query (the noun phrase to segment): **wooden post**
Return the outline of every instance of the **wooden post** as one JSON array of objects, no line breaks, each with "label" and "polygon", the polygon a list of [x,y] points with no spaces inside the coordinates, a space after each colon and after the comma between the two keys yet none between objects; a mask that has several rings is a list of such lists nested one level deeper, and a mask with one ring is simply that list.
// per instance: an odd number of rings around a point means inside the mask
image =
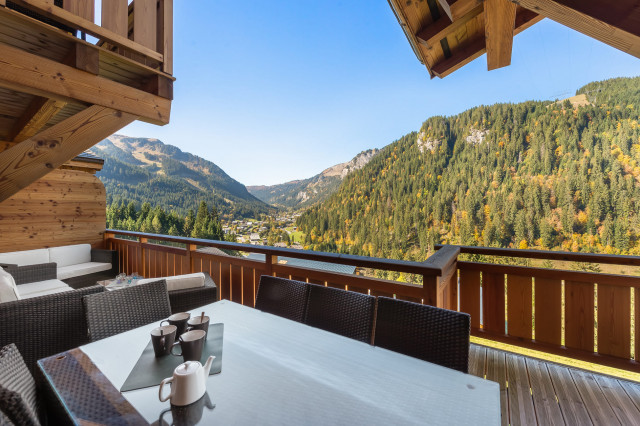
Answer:
[{"label": "wooden post", "polygon": [[157,18],[158,22],[157,25],[159,31],[157,31],[157,48],[158,52],[163,54],[163,71],[168,74],[173,74],[173,0],[159,0],[159,5]]},{"label": "wooden post", "polygon": [[187,256],[189,267],[189,273],[193,273],[194,271],[194,260],[192,254],[197,248],[198,247],[194,244],[187,244],[186,248],[187,250]]},{"label": "wooden post", "polygon": [[142,265],[138,264],[137,266],[143,277],[147,278],[146,261],[146,250],[144,246],[144,244],[148,242],[148,239],[144,237],[140,237],[139,239],[140,253],[141,253],[140,257],[140,261]]},{"label": "wooden post", "polygon": [[109,233],[105,232],[103,237],[104,239],[104,245],[105,249],[112,250],[113,243],[112,243],[111,239],[115,238],[115,234],[113,233]]},{"label": "wooden post", "polygon": [[449,246],[447,245],[440,248],[437,252],[432,255],[423,263],[432,267],[437,267],[440,271],[427,273],[423,274],[423,303],[430,305],[448,309],[457,310],[457,258],[460,251],[459,247]]},{"label": "wooden post", "polygon": [[270,254],[266,254],[265,257],[265,265],[266,275],[271,276],[273,276],[274,272],[273,271],[273,264],[278,262],[277,261],[277,256]]},{"label": "wooden post", "polygon": [[425,274],[423,277],[423,304],[434,306],[437,306],[437,297],[438,277],[435,275],[429,275]]}]

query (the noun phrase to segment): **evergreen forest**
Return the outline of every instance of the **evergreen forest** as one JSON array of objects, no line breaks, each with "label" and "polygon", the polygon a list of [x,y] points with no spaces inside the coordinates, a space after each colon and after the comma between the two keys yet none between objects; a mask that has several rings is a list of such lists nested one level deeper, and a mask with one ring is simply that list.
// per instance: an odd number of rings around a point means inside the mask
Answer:
[{"label": "evergreen forest", "polygon": [[350,174],[335,193],[324,202],[309,209],[298,218],[297,224],[306,235],[306,247],[311,249],[408,260],[424,260],[435,243],[640,255],[640,78],[619,78],[589,84],[577,90],[576,97],[560,102],[529,102],[475,107],[457,115],[432,117],[424,122],[419,132],[410,133],[384,148],[362,169]]},{"label": "evergreen forest", "polygon": [[174,211],[168,212],[160,206],[151,207],[150,203],[144,202],[138,210],[135,202],[124,202],[118,203],[112,203],[107,209],[106,216],[108,229],[128,230],[149,233],[217,240],[225,240],[217,210],[214,205],[210,210],[205,201],[201,201],[195,214],[193,209],[189,209],[185,217]]}]

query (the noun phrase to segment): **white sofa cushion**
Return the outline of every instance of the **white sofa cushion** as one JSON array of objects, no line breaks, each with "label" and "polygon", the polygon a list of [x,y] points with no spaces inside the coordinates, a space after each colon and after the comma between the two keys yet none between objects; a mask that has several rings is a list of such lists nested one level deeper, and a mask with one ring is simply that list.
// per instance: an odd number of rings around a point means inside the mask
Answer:
[{"label": "white sofa cushion", "polygon": [[205,282],[205,278],[204,274],[200,272],[201,273],[195,273],[175,276],[158,278],[150,278],[138,280],[136,284],[142,284],[150,282],[157,281],[161,279],[165,279],[167,284],[167,291],[181,290],[190,288],[194,288],[203,287]]},{"label": "white sofa cushion", "polygon": [[47,263],[50,263],[49,250],[47,249],[38,249],[34,250],[20,251],[4,253],[0,253],[0,263],[9,264],[15,264],[19,266]]},{"label": "white sofa cushion", "polygon": [[37,282],[22,284],[17,286],[17,290],[20,298],[24,299],[61,292],[74,290],[65,283],[57,279],[51,279]]},{"label": "white sofa cushion", "polygon": [[18,300],[21,298],[17,291],[15,281],[12,275],[5,271],[0,267],[0,303]]},{"label": "white sofa cushion", "polygon": [[85,262],[87,263],[74,264],[57,268],[57,278],[62,280],[74,277],[80,276],[112,269],[112,265],[110,263],[94,262]]},{"label": "white sofa cushion", "polygon": [[90,244],[76,244],[78,245],[73,245],[49,248],[49,262],[56,262],[58,268],[91,262],[91,248]]}]

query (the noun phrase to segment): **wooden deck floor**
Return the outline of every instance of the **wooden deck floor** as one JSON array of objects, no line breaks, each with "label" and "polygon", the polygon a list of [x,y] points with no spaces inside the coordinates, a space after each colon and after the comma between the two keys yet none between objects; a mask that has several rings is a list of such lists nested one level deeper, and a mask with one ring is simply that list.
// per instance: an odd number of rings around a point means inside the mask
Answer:
[{"label": "wooden deck floor", "polygon": [[472,344],[470,356],[470,373],[499,383],[501,392],[502,425],[522,425],[640,425],[640,384],[589,372]]}]

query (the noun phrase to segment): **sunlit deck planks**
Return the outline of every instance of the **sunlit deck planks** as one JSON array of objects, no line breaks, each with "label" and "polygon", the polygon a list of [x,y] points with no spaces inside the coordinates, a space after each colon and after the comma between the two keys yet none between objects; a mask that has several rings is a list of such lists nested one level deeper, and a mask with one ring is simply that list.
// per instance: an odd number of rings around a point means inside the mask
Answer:
[{"label": "sunlit deck planks", "polygon": [[473,344],[470,351],[470,374],[498,382],[501,390],[502,425],[526,425],[530,424],[551,425],[585,425],[596,424],[629,425],[640,425],[640,383],[631,382],[543,361]]}]

